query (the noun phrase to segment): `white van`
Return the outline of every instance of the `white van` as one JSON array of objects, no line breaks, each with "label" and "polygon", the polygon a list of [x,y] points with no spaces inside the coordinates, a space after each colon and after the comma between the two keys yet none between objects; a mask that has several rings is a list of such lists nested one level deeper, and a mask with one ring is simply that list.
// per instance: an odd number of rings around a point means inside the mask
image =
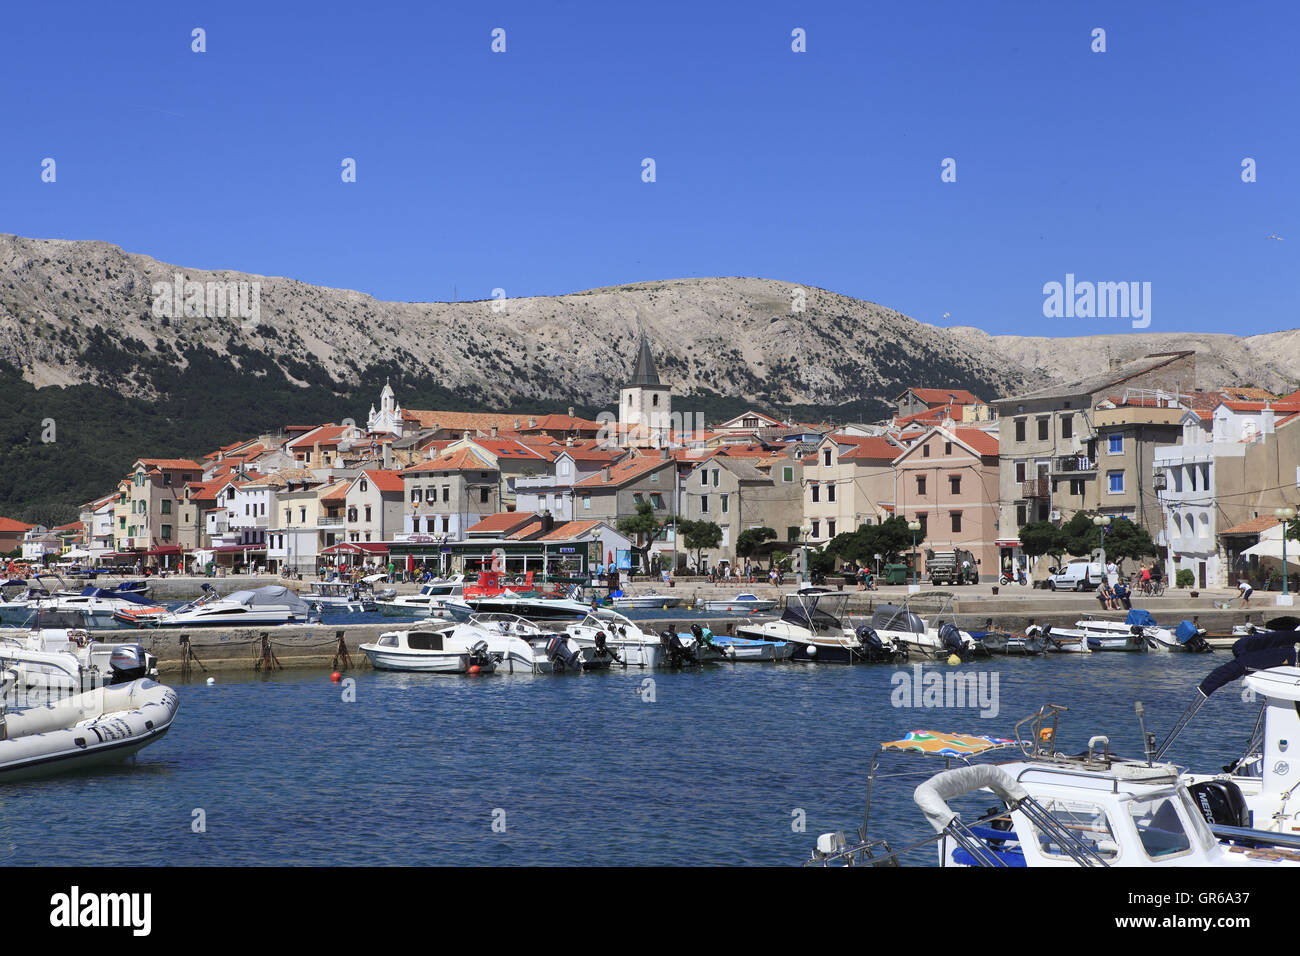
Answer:
[{"label": "white van", "polygon": [[1062,567],[1049,569],[1048,587],[1052,590],[1064,590],[1081,591],[1095,589],[1106,580],[1102,564],[1085,559],[1071,560]]}]

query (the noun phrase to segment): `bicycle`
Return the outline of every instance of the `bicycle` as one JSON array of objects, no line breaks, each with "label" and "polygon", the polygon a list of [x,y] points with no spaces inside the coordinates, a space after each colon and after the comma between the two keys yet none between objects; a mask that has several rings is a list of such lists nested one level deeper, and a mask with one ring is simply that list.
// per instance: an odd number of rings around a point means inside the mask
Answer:
[{"label": "bicycle", "polygon": [[1141,587],[1142,592],[1145,596],[1154,597],[1161,597],[1166,589],[1163,580],[1154,580],[1142,582]]}]

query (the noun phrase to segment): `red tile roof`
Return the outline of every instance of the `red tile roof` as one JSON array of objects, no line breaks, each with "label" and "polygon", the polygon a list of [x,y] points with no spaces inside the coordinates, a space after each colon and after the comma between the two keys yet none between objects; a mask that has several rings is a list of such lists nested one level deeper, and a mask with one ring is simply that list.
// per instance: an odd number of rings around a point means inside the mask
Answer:
[{"label": "red tile roof", "polygon": [[403,470],[401,474],[405,475],[441,471],[482,470],[492,470],[491,466],[479,456],[469,449],[459,449],[454,451],[440,454],[437,458],[419,463]]},{"label": "red tile roof", "polygon": [[0,533],[24,532],[37,526],[31,524],[27,524],[10,518],[0,517]]},{"label": "red tile roof", "polygon": [[1280,524],[1278,519],[1271,515],[1260,515],[1218,533],[1225,535],[1259,533]]},{"label": "red tile roof", "polygon": [[400,472],[389,470],[368,470],[363,472],[381,492],[402,492],[404,488],[404,483]]},{"label": "red tile roof", "polygon": [[925,388],[911,388],[910,391],[922,401],[931,406],[951,403],[961,405],[985,404],[968,390],[960,389]]},{"label": "red tile roof", "polygon": [[997,456],[999,452],[999,440],[997,436],[979,429],[965,428],[956,428],[951,431],[958,440],[971,447],[982,456]]},{"label": "red tile roof", "polygon": [[575,538],[600,525],[601,521],[588,519],[571,521],[555,526],[552,531],[532,540],[545,541],[563,540]]},{"label": "red tile roof", "polygon": [[495,534],[503,537],[532,523],[541,523],[541,517],[533,512],[499,512],[483,517],[480,521],[466,529],[466,534]]},{"label": "red tile roof", "polygon": [[866,437],[835,435],[829,436],[836,444],[853,446],[848,450],[840,453],[839,459],[852,461],[865,460],[894,460],[904,449],[890,442],[886,438],[877,436]]},{"label": "red tile roof", "polygon": [[294,449],[310,449],[318,443],[323,447],[336,446],[343,437],[352,427],[348,425],[337,425],[330,423],[321,426],[303,435],[288,442],[286,447]]},{"label": "red tile roof", "polygon": [[610,476],[607,482],[604,476],[605,472],[603,468],[594,474],[574,484],[574,488],[607,487],[619,487],[661,468],[673,466],[673,459],[665,460],[655,455],[634,458],[609,466]]},{"label": "red tile roof", "polygon": [[150,468],[164,470],[188,470],[203,471],[202,466],[196,462],[189,459],[156,459],[143,458],[137,460]]}]

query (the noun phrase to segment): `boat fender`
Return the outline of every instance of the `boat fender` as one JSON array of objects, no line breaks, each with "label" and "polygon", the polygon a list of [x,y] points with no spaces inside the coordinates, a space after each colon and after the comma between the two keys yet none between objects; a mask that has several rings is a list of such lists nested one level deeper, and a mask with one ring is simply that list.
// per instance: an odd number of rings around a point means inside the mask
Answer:
[{"label": "boat fender", "polygon": [[817,645],[810,643],[805,648],[805,652],[810,659],[816,657],[817,651]]}]

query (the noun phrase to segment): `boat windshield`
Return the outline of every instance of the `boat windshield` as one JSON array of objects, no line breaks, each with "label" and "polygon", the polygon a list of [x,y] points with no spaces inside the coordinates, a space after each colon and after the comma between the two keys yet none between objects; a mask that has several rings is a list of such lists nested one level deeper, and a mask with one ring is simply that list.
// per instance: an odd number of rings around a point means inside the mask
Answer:
[{"label": "boat windshield", "polygon": [[1145,852],[1152,860],[1162,860],[1191,851],[1191,839],[1176,808],[1176,794],[1164,793],[1145,799],[1129,801],[1128,809]]},{"label": "boat windshield", "polygon": [[[1096,804],[1083,801],[1051,799],[1044,802],[1044,807],[1059,825],[1085,844],[1103,860],[1109,862],[1119,856],[1119,846],[1109,819],[1104,809]],[[1054,836],[1043,831],[1035,824],[1033,828],[1039,850],[1044,857],[1070,859],[1069,850],[1059,845]]]},{"label": "boat windshield", "polygon": [[788,596],[785,610],[782,615],[781,620],[803,627],[815,632],[824,629],[840,630],[843,626],[841,616],[849,595],[833,594],[793,594]]}]

